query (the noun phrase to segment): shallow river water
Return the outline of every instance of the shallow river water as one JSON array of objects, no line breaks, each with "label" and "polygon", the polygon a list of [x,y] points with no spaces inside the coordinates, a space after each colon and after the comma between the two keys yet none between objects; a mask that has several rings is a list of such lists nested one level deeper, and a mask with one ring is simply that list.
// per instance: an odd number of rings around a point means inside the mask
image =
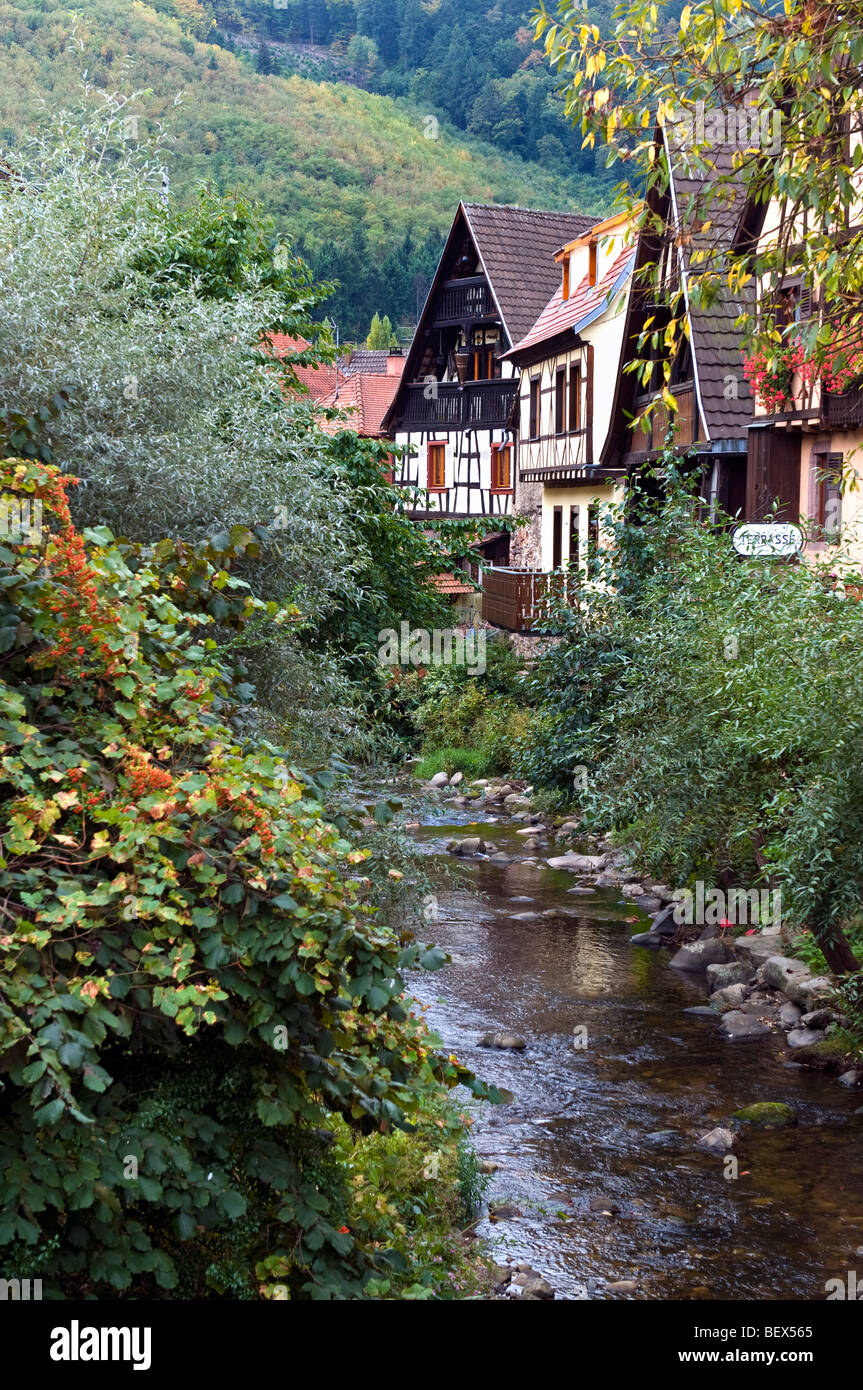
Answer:
[{"label": "shallow river water", "polygon": [[[863,1092],[846,1090],[837,1081],[788,1064],[783,1037],[734,1045],[721,1037],[716,1021],[683,1012],[706,1001],[699,979],[670,969],[670,955],[631,946],[629,936],[645,929],[642,918],[611,889],[572,894],[573,876],[525,861],[502,865],[443,854],[452,834],[476,833],[510,854],[522,852],[510,822],[468,826],[467,814],[443,806],[414,832],[438,886],[439,919],[425,932],[453,956],[443,970],[410,983],[448,1049],[514,1097],[506,1105],[475,1105],[474,1141],[480,1157],[498,1163],[485,1203],[510,1205],[518,1214],[491,1221],[486,1204],[479,1228],[500,1258],[527,1259],[552,1282],[558,1298],[632,1297],[651,1299],[824,1299],[825,1281],[855,1268],[863,1282],[863,1184]],[[700,1152],[694,1141],[742,1106],[763,1099],[793,1104],[800,1122],[784,1131],[745,1131],[737,1146],[738,1176],[728,1178],[723,1157]],[[522,1053],[479,1048],[480,1036],[497,1028],[518,1031],[528,1042]],[[606,1282],[636,1279],[636,1293],[607,1293]],[[614,1215],[589,1209],[598,1197],[621,1209]],[[519,913],[545,913],[552,908],[568,915],[518,920]]]}]

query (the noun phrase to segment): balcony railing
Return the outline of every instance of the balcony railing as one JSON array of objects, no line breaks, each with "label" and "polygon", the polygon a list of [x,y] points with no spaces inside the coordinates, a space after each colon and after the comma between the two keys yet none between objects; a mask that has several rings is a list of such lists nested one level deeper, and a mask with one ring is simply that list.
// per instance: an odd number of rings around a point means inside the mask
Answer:
[{"label": "balcony railing", "polygon": [[[693,383],[682,383],[670,388],[676,400],[678,409],[674,417],[676,426],[675,441],[676,446],[688,446],[696,441],[696,410]],[[664,402],[659,400],[654,408],[645,428],[633,429],[631,447],[633,452],[648,452],[663,449],[669,424],[670,412]],[[636,409],[639,414],[649,402],[650,398],[644,397],[636,401]]]},{"label": "balcony railing", "polygon": [[822,412],[824,424],[838,429],[863,426],[863,382],[857,382],[846,391],[838,395],[825,390],[822,405]]},{"label": "balcony railing", "polygon": [[482,618],[495,626],[521,633],[532,631],[547,615],[555,600],[559,601],[564,595],[565,577],[561,572],[545,572],[496,567],[484,570],[482,584]]},{"label": "balcony railing", "polygon": [[518,381],[497,379],[485,382],[472,382],[462,386],[456,383],[416,383],[407,385],[403,412],[395,427],[405,430],[437,428],[449,429],[502,427],[507,423],[518,389]]},{"label": "balcony railing", "polygon": [[493,318],[496,312],[488,284],[483,276],[445,282],[441,287],[437,303],[433,313],[433,324],[462,324],[474,320]]}]

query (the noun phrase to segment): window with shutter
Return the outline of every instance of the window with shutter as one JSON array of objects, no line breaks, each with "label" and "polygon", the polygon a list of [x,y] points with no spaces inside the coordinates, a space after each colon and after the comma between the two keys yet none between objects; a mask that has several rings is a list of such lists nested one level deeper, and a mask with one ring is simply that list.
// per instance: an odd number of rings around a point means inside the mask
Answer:
[{"label": "window with shutter", "polygon": [[529,433],[531,438],[538,438],[540,418],[540,393],[541,385],[540,378],[536,377],[530,381],[530,408]]},{"label": "window with shutter", "polygon": [[555,374],[555,433],[559,435],[564,433],[566,417],[565,401],[566,391],[566,368],[559,368]]},{"label": "window with shutter", "polygon": [[581,427],[581,373],[578,366],[572,364],[569,375],[569,431],[578,431]]},{"label": "window with shutter", "polygon": [[446,445],[445,441],[430,441],[427,447],[427,488],[431,491],[445,491],[445,473]]},{"label": "window with shutter", "polygon": [[491,446],[491,488],[493,492],[507,492],[512,491],[511,473],[511,445],[495,444]]}]

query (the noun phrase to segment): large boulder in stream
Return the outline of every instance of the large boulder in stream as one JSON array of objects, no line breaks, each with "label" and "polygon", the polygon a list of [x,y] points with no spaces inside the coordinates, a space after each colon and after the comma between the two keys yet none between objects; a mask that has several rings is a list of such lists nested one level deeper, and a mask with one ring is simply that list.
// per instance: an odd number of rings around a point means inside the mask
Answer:
[{"label": "large boulder in stream", "polygon": [[756,1040],[769,1036],[771,1032],[770,1028],[756,1017],[741,1010],[733,1010],[722,1017],[722,1032],[729,1041],[749,1041]]},{"label": "large boulder in stream", "polygon": [[566,854],[549,858],[546,862],[552,869],[559,869],[582,873],[596,872],[603,867],[606,861],[606,855],[589,855],[573,853]]},{"label": "large boulder in stream", "polygon": [[751,1125],[762,1128],[778,1128],[796,1124],[797,1116],[793,1107],[787,1103],[775,1102],[758,1102],[740,1109],[732,1114],[732,1119],[738,1123]]},{"label": "large boulder in stream", "polygon": [[682,946],[672,958],[671,963],[673,967],[687,971],[705,971],[709,965],[729,963],[733,958],[733,954],[729,946],[719,938],[692,942]]},{"label": "large boulder in stream", "polygon": [[751,964],[739,961],[733,961],[726,964],[712,964],[708,966],[706,971],[708,986],[711,993],[721,990],[734,985],[747,985],[754,979],[755,971]]},{"label": "large boulder in stream", "polygon": [[503,1030],[485,1034],[479,1041],[479,1047],[489,1047],[508,1050],[523,1050],[527,1045],[524,1038],[513,1032]]},{"label": "large boulder in stream", "polygon": [[811,977],[811,970],[803,961],[778,955],[770,956],[759,968],[757,974],[758,982],[766,987],[780,990],[787,993],[789,985],[799,983]]}]

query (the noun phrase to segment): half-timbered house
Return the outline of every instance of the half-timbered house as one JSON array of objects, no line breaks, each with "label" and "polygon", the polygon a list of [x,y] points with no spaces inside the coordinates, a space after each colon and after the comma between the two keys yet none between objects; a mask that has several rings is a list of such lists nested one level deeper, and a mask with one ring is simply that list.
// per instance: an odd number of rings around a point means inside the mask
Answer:
[{"label": "half-timbered house", "polygon": [[515,503],[518,514],[529,518],[529,525],[514,536],[511,557],[513,566],[555,571],[566,565],[588,572],[598,550],[602,504],[621,500],[622,469],[603,467],[599,460],[608,430],[635,252],[630,218],[623,213],[598,224],[557,251],[558,282],[555,292],[526,336],[505,355],[520,371],[519,416]]},{"label": "half-timbered house", "polygon": [[[690,283],[698,254],[709,237],[712,255],[729,255],[746,190],[733,177],[733,151],[716,149],[715,166],[726,174],[721,197],[715,197],[705,178],[691,172],[685,145],[673,144],[661,125],[656,132],[657,158],[665,162],[668,176],[664,190],[652,189],[648,195],[648,216],[639,236],[608,432],[600,456],[601,467],[631,476],[654,462],[665,447],[672,415],[674,428],[673,447],[701,468],[705,493],[730,515],[745,513],[748,435],[753,401],[745,376],[739,329],[735,326],[742,306],[723,283],[710,306],[696,304]],[[662,334],[682,296],[686,332],[671,366],[669,388],[677,407],[671,414],[660,396],[666,352]],[[625,370],[628,363],[653,357],[656,363],[646,382],[641,373]],[[644,342],[646,332],[653,338],[653,346]]]},{"label": "half-timbered house", "polygon": [[539,212],[516,207],[460,203],[411,346],[396,396],[382,423],[399,445],[409,448],[396,479],[403,485],[423,490],[414,514],[417,518],[497,516],[513,513],[515,454],[514,409],[518,393],[518,372],[505,353],[525,337],[554,290],[560,272],[554,258],[559,247],[584,234],[596,219],[578,214]]}]

